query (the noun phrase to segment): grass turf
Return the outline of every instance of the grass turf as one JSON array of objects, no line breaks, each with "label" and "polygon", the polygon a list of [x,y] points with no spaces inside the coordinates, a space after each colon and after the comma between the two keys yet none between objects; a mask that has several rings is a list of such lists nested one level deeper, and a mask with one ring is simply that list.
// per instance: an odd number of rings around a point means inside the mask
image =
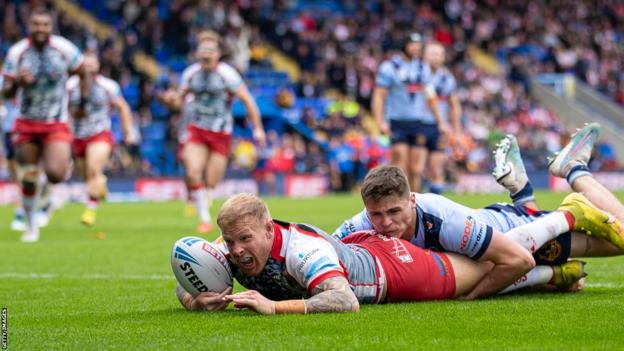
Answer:
[{"label": "grass turf", "polygon": [[[295,316],[260,316],[248,311],[229,310],[221,313],[190,313],[183,310],[174,295],[175,282],[170,268],[169,257],[171,246],[176,239],[193,233],[195,220],[182,217],[182,203],[159,203],[155,204],[104,204],[98,214],[98,222],[94,228],[83,228],[78,221],[82,207],[73,203],[56,213],[49,227],[43,229],[41,241],[32,245],[19,243],[19,233],[7,231],[13,208],[0,207],[0,306],[8,308],[8,350],[175,349],[271,349],[401,349],[566,350],[624,349],[624,258],[589,259],[588,287],[579,294],[518,294],[471,302],[441,302],[363,306],[360,313]],[[274,218],[312,223],[330,232],[344,219],[362,209],[358,197],[349,195],[300,200],[275,198],[267,199]],[[506,200],[504,195],[451,196],[454,200],[475,207]],[[561,194],[538,193],[538,199],[543,208],[554,208],[562,198]]]}]

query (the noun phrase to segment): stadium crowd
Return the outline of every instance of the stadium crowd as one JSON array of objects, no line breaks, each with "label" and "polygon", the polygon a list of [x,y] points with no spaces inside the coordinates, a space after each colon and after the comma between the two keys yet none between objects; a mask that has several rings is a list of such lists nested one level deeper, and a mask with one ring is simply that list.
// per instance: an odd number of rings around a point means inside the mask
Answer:
[{"label": "stadium crowd", "polygon": [[[278,138],[265,150],[257,150],[246,140],[236,136],[234,143],[240,151],[232,155],[232,169],[248,169],[257,162],[261,174],[298,148],[300,153],[314,154],[319,150],[321,163],[312,169],[303,161],[281,170],[330,174],[335,189],[344,189],[387,156],[387,142],[361,123],[369,106],[377,68],[382,60],[395,49],[406,31],[415,30],[422,32],[428,40],[437,40],[447,47],[449,65],[460,85],[459,94],[464,111],[463,123],[473,142],[464,165],[468,172],[482,172],[491,168],[490,150],[493,143],[507,132],[516,135],[529,170],[544,169],[545,155],[559,149],[568,133],[556,116],[530,98],[527,75],[542,72],[573,72],[589,84],[620,102],[624,102],[624,84],[619,73],[621,64],[617,44],[620,40],[622,6],[605,2],[593,7],[587,1],[576,5],[561,3],[546,7],[539,3],[511,2],[493,5],[454,0],[434,5],[392,1],[374,1],[337,3],[300,1],[291,2],[271,1],[255,2],[199,1],[179,0],[168,2],[148,0],[98,2],[76,1],[114,29],[111,36],[97,39],[94,28],[80,26],[61,12],[57,14],[58,32],[82,48],[98,50],[104,75],[118,81],[133,111],[136,145],[115,148],[110,167],[110,174],[131,176],[142,175],[180,175],[182,170],[175,156],[180,115],[170,111],[155,98],[159,91],[176,84],[179,74],[188,62],[200,29],[212,28],[224,37],[226,60],[243,73],[254,67],[267,67],[265,40],[273,43],[296,60],[302,71],[301,80],[288,87],[299,98],[319,98],[336,88],[354,108],[303,109],[300,119],[314,132],[315,138],[287,137]],[[0,17],[4,19],[1,35],[3,53],[23,35],[28,12],[27,2],[2,1]],[[508,68],[499,74],[492,73],[475,64],[468,52],[469,45],[475,45],[496,56]],[[132,55],[138,51],[145,52],[166,68],[160,77],[150,77],[133,64]],[[616,168],[612,159],[596,155],[595,168]],[[165,146],[151,152],[156,144]],[[323,145],[332,145],[330,153]],[[154,133],[159,139],[149,140]]]}]

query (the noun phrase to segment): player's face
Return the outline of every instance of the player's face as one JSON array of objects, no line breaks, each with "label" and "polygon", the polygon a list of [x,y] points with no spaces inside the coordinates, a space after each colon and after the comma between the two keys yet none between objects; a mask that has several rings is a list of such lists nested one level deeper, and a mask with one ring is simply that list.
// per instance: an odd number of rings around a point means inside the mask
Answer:
[{"label": "player's face", "polygon": [[220,52],[219,47],[217,42],[213,41],[205,41],[200,43],[197,49],[196,57],[202,68],[202,69],[207,70],[214,68],[220,58]]},{"label": "player's face", "polygon": [[438,68],[444,65],[445,57],[444,47],[436,45],[426,48],[424,56],[427,63],[428,63],[433,67]]},{"label": "player's face", "polygon": [[381,199],[378,201],[368,200],[365,204],[369,217],[376,231],[386,236],[402,238],[410,241],[413,236],[415,228],[415,199],[413,194],[406,198],[401,197],[396,195],[392,195]]},{"label": "player's face", "polygon": [[272,247],[274,238],[272,221],[268,220],[264,223],[255,218],[244,218],[231,228],[224,228],[222,235],[230,253],[232,262],[239,268],[242,273],[248,276],[256,276],[264,269]]},{"label": "player's face", "polygon": [[28,26],[29,35],[31,39],[35,44],[40,46],[45,44],[48,40],[51,34],[52,30],[52,20],[50,16],[45,14],[38,14],[32,16],[29,21]]},{"label": "player's face", "polygon": [[409,41],[406,45],[405,51],[410,58],[417,58],[420,56],[422,47],[422,43],[417,41]]},{"label": "player's face", "polygon": [[99,71],[99,62],[98,57],[92,54],[87,54],[89,55],[84,55],[84,59],[83,64],[85,71],[91,74],[97,74]]}]

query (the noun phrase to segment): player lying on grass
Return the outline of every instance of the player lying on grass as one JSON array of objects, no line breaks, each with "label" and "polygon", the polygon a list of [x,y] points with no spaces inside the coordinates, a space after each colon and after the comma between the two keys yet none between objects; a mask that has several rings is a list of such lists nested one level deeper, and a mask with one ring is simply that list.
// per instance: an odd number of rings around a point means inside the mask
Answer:
[{"label": "player lying on grass", "polygon": [[[479,261],[490,261],[495,264],[494,268],[475,288],[466,298],[475,298],[491,295],[520,278],[519,287],[547,281],[553,274],[552,269],[546,266],[532,270],[532,260],[527,258],[527,250],[532,253],[537,265],[557,265],[566,262],[569,257],[592,256],[609,256],[622,253],[624,246],[624,233],[621,224],[610,215],[596,208],[584,197],[577,193],[569,195],[554,213],[541,212],[521,205],[497,204],[476,210],[461,205],[439,195],[409,193],[404,174],[397,167],[383,166],[371,171],[366,177],[362,186],[362,196],[366,209],[347,221],[333,233],[334,237],[343,238],[354,232],[373,229],[384,235],[398,237],[408,240],[420,247],[462,254]],[[592,138],[579,138],[578,134],[557,158],[566,158],[568,164],[581,163],[585,153],[589,154],[593,145]],[[580,177],[575,180],[575,184],[586,178],[595,183],[592,177]],[[577,233],[558,236],[569,231]],[[587,189],[587,193],[598,191],[594,189]]]},{"label": "player lying on grass", "polygon": [[[195,298],[178,285],[175,294],[187,310],[223,310],[231,302],[238,308],[252,309],[263,314],[301,313],[357,311],[360,304],[448,299],[459,298],[472,291],[474,287],[491,268],[491,264],[487,262],[476,262],[464,256],[451,253],[438,253],[418,247],[402,239],[378,235],[374,231],[355,233],[341,241],[309,225],[289,223],[273,220],[265,203],[255,195],[241,194],[231,198],[222,206],[217,219],[224,240],[215,244],[227,258],[234,276],[240,284],[250,290],[231,295],[231,287],[221,293],[211,292],[199,294]],[[559,285],[566,285],[579,279],[580,269],[571,271],[559,269],[553,282]]]}]

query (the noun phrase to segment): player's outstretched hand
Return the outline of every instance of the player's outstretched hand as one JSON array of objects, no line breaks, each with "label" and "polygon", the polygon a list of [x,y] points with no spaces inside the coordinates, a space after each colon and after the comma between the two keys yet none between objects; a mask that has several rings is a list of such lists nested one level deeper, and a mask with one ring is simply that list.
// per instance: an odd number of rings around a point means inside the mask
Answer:
[{"label": "player's outstretched hand", "polygon": [[223,293],[209,292],[201,293],[194,298],[189,294],[187,293],[182,300],[183,305],[187,310],[198,311],[216,311],[223,310],[228,306],[229,301],[224,300],[224,297],[231,293],[233,287],[229,287]]},{"label": "player's outstretched hand", "polygon": [[275,305],[274,301],[268,299],[258,292],[254,290],[250,290],[239,293],[225,296],[225,300],[233,302],[235,308],[244,309],[250,309],[254,310],[259,313],[267,315],[275,314]]}]

